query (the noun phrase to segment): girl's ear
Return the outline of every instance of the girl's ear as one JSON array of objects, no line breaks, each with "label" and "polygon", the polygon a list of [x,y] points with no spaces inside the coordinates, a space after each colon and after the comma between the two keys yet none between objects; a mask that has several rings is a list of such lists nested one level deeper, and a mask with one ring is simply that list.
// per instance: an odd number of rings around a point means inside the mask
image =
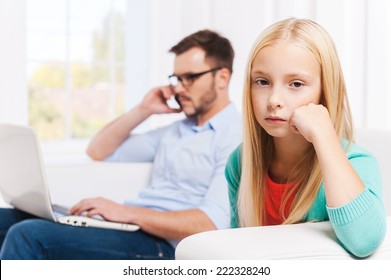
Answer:
[{"label": "girl's ear", "polygon": [[216,84],[217,88],[222,89],[227,88],[228,86],[229,81],[231,76],[231,72],[226,68],[223,68],[219,70],[216,75]]}]

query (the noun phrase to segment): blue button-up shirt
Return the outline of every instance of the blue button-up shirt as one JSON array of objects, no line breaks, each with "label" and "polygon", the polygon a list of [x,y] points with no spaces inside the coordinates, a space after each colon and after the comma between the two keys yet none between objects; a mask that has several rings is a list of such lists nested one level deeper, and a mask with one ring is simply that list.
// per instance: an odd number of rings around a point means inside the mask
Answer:
[{"label": "blue button-up shirt", "polygon": [[199,208],[208,216],[218,229],[229,228],[230,215],[227,185],[224,173],[225,165],[230,154],[242,140],[241,115],[231,103],[202,126],[197,126],[195,120],[188,118],[176,122],[168,126],[142,134],[131,135],[107,160],[125,162],[153,162],[150,185],[141,190],[137,199],[127,200],[124,204],[146,207],[162,211],[173,211]]}]

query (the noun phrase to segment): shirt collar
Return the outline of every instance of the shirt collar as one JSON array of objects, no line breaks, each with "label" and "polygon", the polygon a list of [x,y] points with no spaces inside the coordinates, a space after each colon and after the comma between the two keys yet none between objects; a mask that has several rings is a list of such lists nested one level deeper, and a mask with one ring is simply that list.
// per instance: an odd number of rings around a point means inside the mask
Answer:
[{"label": "shirt collar", "polygon": [[216,114],[211,118],[203,125],[201,126],[197,126],[194,118],[187,118],[184,120],[180,129],[182,133],[189,129],[194,132],[197,133],[202,131],[211,129],[216,131],[217,130],[227,126],[228,125],[237,117],[239,113],[238,112],[235,107],[232,103],[229,103],[225,108]]},{"label": "shirt collar", "polygon": [[213,130],[217,130],[221,129],[225,127],[231,123],[239,116],[238,112],[233,104],[234,103],[229,103],[225,108],[218,113],[213,116],[207,123]]}]

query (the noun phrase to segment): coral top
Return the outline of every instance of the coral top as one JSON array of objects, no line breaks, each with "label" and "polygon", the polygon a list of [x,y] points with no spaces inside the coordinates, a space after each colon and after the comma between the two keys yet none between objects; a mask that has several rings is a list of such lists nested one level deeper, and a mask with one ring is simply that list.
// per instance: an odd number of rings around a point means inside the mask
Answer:
[{"label": "coral top", "polygon": [[[266,195],[265,199],[266,219],[266,225],[278,225],[282,224],[284,220],[280,212],[280,209],[283,197],[284,192],[290,188],[294,186],[294,182],[283,184],[277,183],[272,181],[268,174],[266,181]],[[292,203],[295,193],[287,201],[284,212],[286,218],[289,214]]]}]

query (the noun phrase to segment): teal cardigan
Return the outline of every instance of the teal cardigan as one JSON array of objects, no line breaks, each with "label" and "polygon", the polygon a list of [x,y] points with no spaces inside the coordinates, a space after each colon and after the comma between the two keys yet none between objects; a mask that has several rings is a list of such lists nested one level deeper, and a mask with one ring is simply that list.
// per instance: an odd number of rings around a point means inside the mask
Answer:
[{"label": "teal cardigan", "polygon": [[[315,200],[307,215],[303,218],[302,222],[315,221],[330,221],[338,239],[343,247],[352,254],[358,257],[366,257],[373,253],[381,243],[384,238],[386,231],[386,223],[384,206],[382,200],[382,185],[380,171],[376,159],[368,152],[355,144],[351,144],[346,155],[355,170],[367,188],[350,202],[340,207],[335,208],[331,208],[326,205],[326,201],[323,181]],[[241,171],[241,145],[233,151],[228,160],[225,172],[226,178],[228,183],[231,213],[231,227],[235,228],[239,226],[238,219],[237,202]],[[343,141],[341,146],[346,147],[346,141]]]}]

